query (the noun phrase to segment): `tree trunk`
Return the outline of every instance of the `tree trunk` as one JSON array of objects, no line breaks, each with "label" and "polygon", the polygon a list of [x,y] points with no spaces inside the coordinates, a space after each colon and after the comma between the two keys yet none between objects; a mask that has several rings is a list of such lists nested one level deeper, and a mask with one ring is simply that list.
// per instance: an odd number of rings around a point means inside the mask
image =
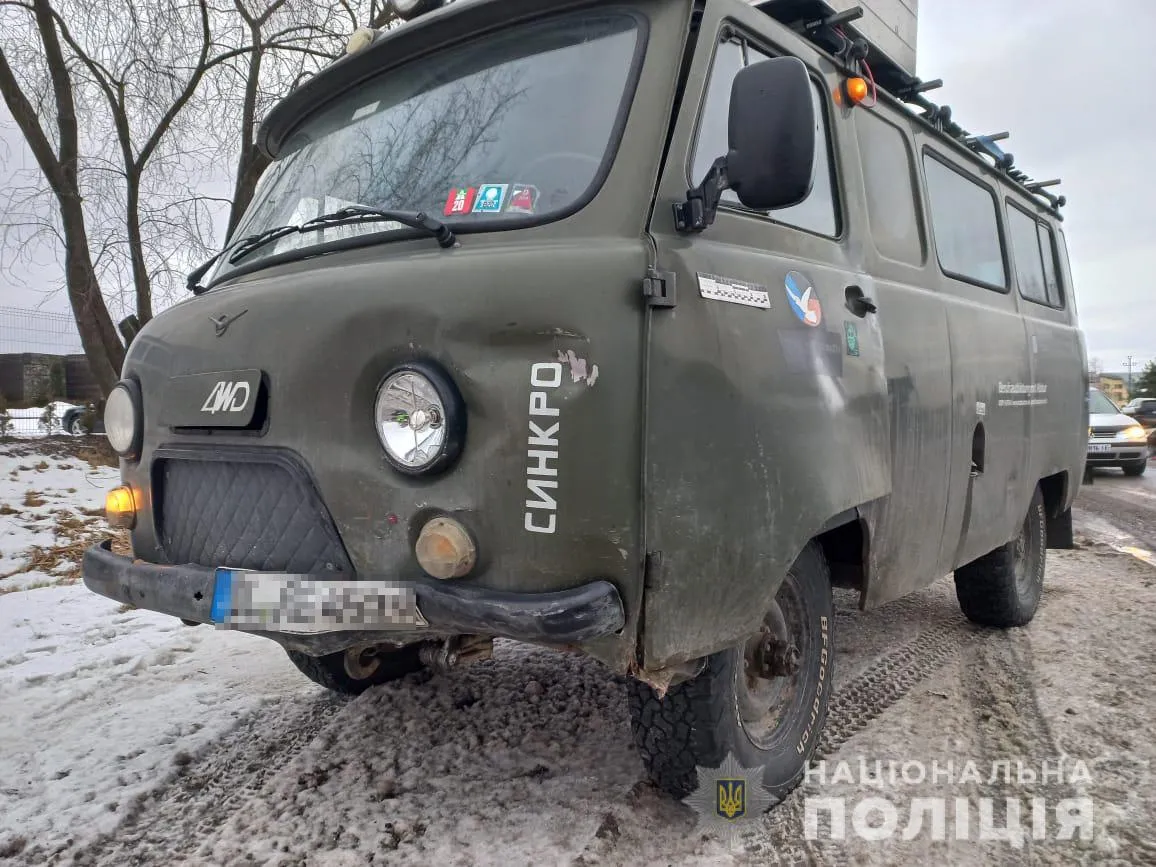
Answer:
[{"label": "tree trunk", "polygon": [[58,153],[54,152],[51,143],[40,124],[40,113],[23,91],[4,54],[0,50],[0,92],[58,202],[65,243],[65,278],[68,295],[83,347],[95,379],[106,398],[118,380],[124,358],[124,351],[102,296],[89,248],[79,183],[79,137],[72,83],[67,62],[61,49],[49,0],[33,0],[33,10],[50,77],[58,132]]},{"label": "tree trunk", "polygon": [[126,227],[136,301],[136,313],[142,328],[152,317],[151,281],[145,261],[140,227],[139,198],[140,177],[129,167],[126,173]]},{"label": "tree trunk", "polygon": [[89,250],[86,229],[78,195],[72,198],[62,194],[57,196],[60,205],[65,243],[65,259],[67,292],[87,360],[104,397],[108,396],[119,379],[124,360],[124,350],[102,296]]}]

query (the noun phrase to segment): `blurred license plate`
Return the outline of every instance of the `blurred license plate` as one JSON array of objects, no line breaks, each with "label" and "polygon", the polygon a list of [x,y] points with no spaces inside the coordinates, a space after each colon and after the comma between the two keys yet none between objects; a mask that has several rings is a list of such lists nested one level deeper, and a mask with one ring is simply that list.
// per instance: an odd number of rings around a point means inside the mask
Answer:
[{"label": "blurred license plate", "polygon": [[417,607],[416,594],[411,586],[388,581],[322,580],[308,575],[260,572],[219,568],[217,572],[211,614],[212,622],[222,628],[308,634],[348,630],[378,630],[429,626]]},{"label": "blurred license plate", "polygon": [[1111,449],[1111,444],[1089,444],[1088,449],[1088,453],[1109,453]]}]

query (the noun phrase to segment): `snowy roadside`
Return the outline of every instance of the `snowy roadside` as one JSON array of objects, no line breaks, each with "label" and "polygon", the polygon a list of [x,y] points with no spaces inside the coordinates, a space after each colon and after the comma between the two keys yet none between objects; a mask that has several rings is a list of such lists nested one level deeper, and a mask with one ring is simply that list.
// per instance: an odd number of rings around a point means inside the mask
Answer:
[{"label": "snowy roadside", "polygon": [[[961,618],[949,580],[881,609],[862,613],[842,594],[836,620],[836,680],[822,751],[827,780],[810,780],[780,807],[750,825],[737,850],[699,829],[691,808],[660,796],[645,783],[631,740],[624,691],[606,669],[583,657],[498,641],[493,659],[432,678],[417,674],[351,699],[335,698],[302,677],[273,642],[120,607],[85,590],[64,561],[0,580],[0,864],[202,864],[337,865],[382,864],[767,864],[804,859],[813,863],[1156,863],[1152,763],[1156,756],[1156,636],[1149,623],[1156,596],[1156,571],[1106,544],[1085,539],[1076,551],[1049,552],[1044,604],[1032,626],[1011,633],[974,629]],[[60,511],[89,520],[85,533],[104,534],[94,513],[117,474],[49,444],[0,446],[0,538],[43,553],[70,541],[56,534]],[[1091,841],[1031,840],[1021,845],[976,841],[975,800],[1038,795],[1095,799],[1095,838]],[[883,794],[905,820],[889,840],[804,840],[803,804],[808,797],[844,798],[848,808]],[[862,780],[834,781],[835,763],[956,761],[957,773],[968,758],[987,764],[979,787],[926,780],[880,790]],[[1077,786],[1037,790],[987,779],[993,762],[1038,762],[1062,756],[1086,762],[1092,779]],[[973,801],[971,840],[934,839],[930,822],[913,840],[900,837],[920,801],[959,797]],[[2,573],[31,565],[14,543],[5,549]],[[23,506],[29,489],[46,505]]]},{"label": "snowy roadside", "polygon": [[0,443],[0,841],[0,857],[33,842],[87,839],[115,829],[131,800],[162,784],[189,758],[272,697],[320,691],[303,680],[273,644],[246,635],[193,630],[168,617],[122,607],[90,592],[79,582],[79,556],[85,547],[113,535],[103,521],[104,495],[120,478],[105,451],[71,437],[55,441]]}]

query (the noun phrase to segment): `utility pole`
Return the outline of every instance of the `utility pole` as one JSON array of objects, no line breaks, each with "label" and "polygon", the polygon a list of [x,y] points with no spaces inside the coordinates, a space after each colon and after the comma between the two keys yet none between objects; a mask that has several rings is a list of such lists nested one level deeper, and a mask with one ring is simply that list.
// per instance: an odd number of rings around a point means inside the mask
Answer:
[{"label": "utility pole", "polygon": [[1133,369],[1136,364],[1134,356],[1129,355],[1125,364],[1128,372],[1127,389],[1129,398],[1131,398],[1132,386],[1132,375]]}]

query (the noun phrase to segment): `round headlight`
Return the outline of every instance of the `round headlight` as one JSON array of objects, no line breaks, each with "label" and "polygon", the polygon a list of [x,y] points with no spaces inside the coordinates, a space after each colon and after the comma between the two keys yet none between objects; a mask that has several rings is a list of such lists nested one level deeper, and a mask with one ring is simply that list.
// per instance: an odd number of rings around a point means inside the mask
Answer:
[{"label": "round headlight", "polygon": [[107,439],[114,450],[122,456],[128,457],[135,456],[140,446],[141,420],[139,387],[133,380],[125,380],[114,387],[106,402],[104,418]]},{"label": "round headlight", "polygon": [[410,474],[426,473],[442,468],[452,462],[460,451],[464,432],[465,414],[461,398],[451,380],[433,365],[415,363],[398,368],[388,375],[379,390],[375,407],[375,426],[388,460],[399,471]]}]

